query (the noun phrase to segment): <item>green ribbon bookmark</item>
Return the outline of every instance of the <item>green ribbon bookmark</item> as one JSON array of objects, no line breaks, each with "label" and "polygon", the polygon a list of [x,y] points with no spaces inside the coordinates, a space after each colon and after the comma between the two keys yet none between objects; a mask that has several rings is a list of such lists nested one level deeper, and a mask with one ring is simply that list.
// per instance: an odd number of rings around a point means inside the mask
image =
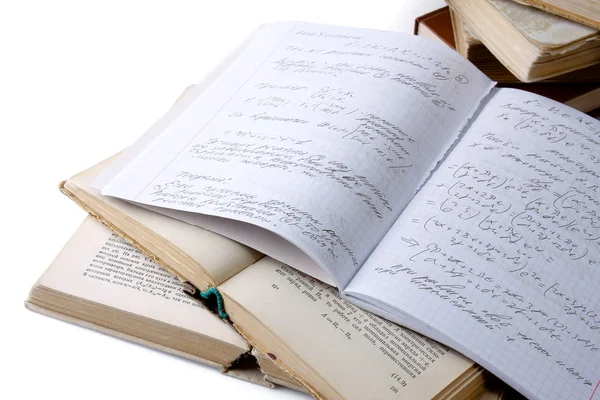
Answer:
[{"label": "green ribbon bookmark", "polygon": [[224,319],[228,319],[228,315],[225,311],[224,304],[222,296],[216,287],[211,287],[204,292],[198,289],[198,293],[202,299],[208,299],[212,295],[214,295],[216,299],[219,316]]}]

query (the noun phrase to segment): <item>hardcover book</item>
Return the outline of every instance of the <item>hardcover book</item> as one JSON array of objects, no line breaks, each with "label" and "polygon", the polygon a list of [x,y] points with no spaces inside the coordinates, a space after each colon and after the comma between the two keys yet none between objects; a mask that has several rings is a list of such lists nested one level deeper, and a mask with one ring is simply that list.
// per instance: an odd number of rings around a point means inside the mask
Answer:
[{"label": "hardcover book", "polygon": [[276,367],[269,358],[254,351],[253,355],[259,366],[250,355],[251,348],[232,326],[224,323],[197,301],[185,295],[184,284],[130,244],[92,217],[88,217],[47,270],[33,287],[25,304],[28,309],[197,362],[220,369],[225,374],[267,386],[274,382],[299,390],[300,385]]},{"label": "hardcover book", "polygon": [[600,66],[596,66],[557,77],[560,81],[551,80],[534,83],[524,83],[520,81],[505,68],[475,35],[459,16],[451,12],[448,6],[422,16],[415,20],[414,34],[444,43],[456,50],[475,65],[491,79],[499,82],[497,86],[506,87],[512,87],[532,92],[562,103],[583,112],[588,113],[600,107],[600,82],[573,82],[570,80],[581,80],[581,76],[590,73],[596,77],[600,76]]},{"label": "hardcover book", "polygon": [[[448,3],[453,11],[465,22],[475,35],[496,58],[515,76],[522,82],[532,82],[551,79],[564,80],[592,80],[598,82],[599,78],[598,70],[593,68],[585,69],[600,64],[599,35],[597,30],[546,12],[508,0],[449,0]],[[464,56],[466,49],[461,48],[463,40],[457,40],[457,48]],[[579,74],[567,74],[577,70]]]},{"label": "hardcover book", "polygon": [[[33,288],[25,304],[30,310],[220,369],[223,374],[267,386],[277,384],[301,391],[308,391],[304,386],[275,364],[278,346],[265,348],[265,353],[250,345],[235,329],[227,319],[222,320],[189,295],[189,284],[182,282],[151,259],[94,218],[88,217]],[[393,363],[380,349],[371,347],[371,342],[351,331],[350,324],[321,316],[327,307],[323,301],[315,304],[288,284],[282,282],[277,297],[280,303],[283,296],[288,297],[275,325],[289,325],[297,331],[294,337],[322,350],[325,346],[330,350],[322,354],[322,358],[330,356],[333,348],[343,358],[320,361],[330,368],[342,359],[360,374],[371,368],[380,371],[393,371]],[[457,376],[456,367],[473,366],[461,357],[439,355],[450,370],[436,376],[435,369],[420,371],[425,376],[415,380],[411,392],[415,398],[432,398],[432,391],[426,387],[439,378],[443,381],[435,384],[440,389],[445,382],[449,387],[441,389],[438,398],[454,399],[487,397],[491,399],[503,399],[514,395],[506,386],[479,367],[466,368],[466,374],[454,382],[447,376]],[[344,305],[353,308],[363,325],[369,322],[394,328],[395,334],[386,340],[378,339],[389,346],[390,355],[399,351],[392,346],[413,344],[413,351],[425,344],[444,351],[449,351],[428,339],[365,313],[359,313],[357,309],[339,299],[336,314]],[[381,380],[368,385],[372,395],[378,398],[393,398],[397,396]],[[334,289],[316,282],[324,300],[337,295]],[[295,276],[295,284],[311,282],[310,278],[285,267],[290,276]],[[342,391],[344,398],[358,398],[350,392]],[[322,371],[327,378],[334,374],[335,369]],[[357,379],[356,386],[365,385],[365,380]],[[212,257],[221,254],[217,249],[211,252]],[[319,329],[319,337],[314,337],[313,329]],[[364,364],[365,359],[371,361],[369,365]]]}]

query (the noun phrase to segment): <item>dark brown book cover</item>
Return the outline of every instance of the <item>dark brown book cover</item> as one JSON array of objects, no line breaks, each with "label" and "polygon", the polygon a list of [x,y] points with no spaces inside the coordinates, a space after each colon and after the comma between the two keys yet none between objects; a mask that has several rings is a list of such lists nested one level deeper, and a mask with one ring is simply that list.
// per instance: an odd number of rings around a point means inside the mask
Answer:
[{"label": "dark brown book cover", "polygon": [[450,14],[449,7],[446,7],[436,10],[416,18],[414,29],[414,34],[418,35],[420,25],[427,26],[431,31],[437,35],[439,39],[450,47],[455,49],[456,48],[452,24],[450,20]]}]

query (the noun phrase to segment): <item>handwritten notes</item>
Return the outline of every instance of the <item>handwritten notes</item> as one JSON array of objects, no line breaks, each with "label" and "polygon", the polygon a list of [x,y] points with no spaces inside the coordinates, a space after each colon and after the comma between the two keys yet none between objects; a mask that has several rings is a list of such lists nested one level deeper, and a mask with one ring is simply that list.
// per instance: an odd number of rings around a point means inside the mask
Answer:
[{"label": "handwritten notes", "polygon": [[[471,65],[455,53],[436,44],[403,34],[298,23],[283,23],[267,26],[236,63],[166,129],[160,137],[139,151],[139,155],[101,193],[147,205],[238,220],[269,230],[295,245],[330,273],[339,287],[344,287],[369,255],[432,169],[457,137],[459,131],[491,87],[491,82]],[[183,215],[182,219],[192,222],[193,218]]]},{"label": "handwritten notes", "polygon": [[446,341],[514,385],[530,398],[589,398],[600,379],[600,298],[597,294],[600,278],[600,122],[552,101],[525,92],[503,89],[496,92],[453,151],[414,199],[347,289],[356,296],[372,296],[422,320],[421,328],[434,335],[445,334]]}]

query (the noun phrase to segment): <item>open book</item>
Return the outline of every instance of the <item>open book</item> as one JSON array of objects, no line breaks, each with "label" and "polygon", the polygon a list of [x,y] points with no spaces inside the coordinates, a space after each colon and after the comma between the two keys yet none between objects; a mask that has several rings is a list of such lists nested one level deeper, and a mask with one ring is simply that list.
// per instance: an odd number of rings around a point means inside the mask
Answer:
[{"label": "open book", "polygon": [[[215,269],[194,257],[193,237],[208,233],[194,228],[195,224],[239,241],[334,286],[351,302],[457,349],[532,398],[589,398],[600,377],[596,325],[595,266],[600,259],[597,230],[600,224],[596,194],[600,123],[561,104],[512,88],[490,91],[494,84],[460,56],[442,45],[402,34],[297,23],[282,23],[266,26],[216,81],[191,90],[163,119],[107,169],[91,188],[88,181],[104,168],[100,166],[66,182],[65,192],[116,230],[198,287],[218,286],[225,299],[226,310],[239,325],[253,326],[252,316],[265,311],[231,297],[231,288],[263,264],[277,270],[276,261],[251,262],[259,253],[240,251],[245,260],[227,259],[227,268]],[[147,215],[147,209],[182,220],[189,224]]]},{"label": "open book", "polygon": [[[248,345],[230,325],[223,322],[200,305],[184,295],[181,282],[90,216],[81,226],[49,268],[33,287],[25,306],[31,310],[221,369],[227,375],[261,384],[276,383],[297,390],[307,390],[273,363],[282,348],[269,343],[266,354],[253,347],[252,354],[260,366],[260,373],[253,365]],[[239,288],[229,288],[233,296],[251,296],[246,304],[250,309],[261,307],[257,315],[270,314],[267,321],[278,329],[289,328],[281,336],[288,342],[299,341],[306,344],[293,346],[299,357],[305,357],[323,372],[324,377],[337,383],[344,382],[347,370],[375,379],[367,387],[362,379],[345,383],[338,394],[327,398],[355,398],[356,388],[363,388],[358,394],[369,393],[377,398],[396,398],[399,393],[411,394],[411,398],[478,399],[483,393],[488,400],[513,398],[510,390],[477,366],[444,347],[411,331],[393,325],[369,314],[360,312],[338,297],[335,290],[285,266],[280,270],[267,268],[264,263],[254,269],[249,282],[241,278],[235,280]],[[417,370],[415,376],[400,389],[387,385],[399,377],[391,377],[395,368],[407,368],[408,360],[399,361],[388,352],[401,345],[412,352],[432,352],[435,359],[431,367]],[[378,342],[390,349],[386,352],[372,345],[372,336],[356,337],[349,322],[337,318],[346,312],[354,314]],[[285,282],[288,276],[295,276],[295,282],[314,283],[313,289],[320,299],[316,304],[296,287]],[[378,337],[375,329],[367,328],[371,324],[384,327],[395,333],[385,338]],[[338,368],[340,359],[330,357],[332,353],[343,354],[345,368]],[[323,316],[331,301],[335,303],[334,314]],[[267,296],[256,298],[255,291],[272,289]],[[315,329],[319,329],[319,337],[305,342]],[[277,283],[281,285],[275,292],[272,288]],[[279,303],[275,313],[272,306]]]},{"label": "open book", "polygon": [[218,368],[227,375],[268,386],[276,383],[298,390],[302,390],[300,385],[280,369],[265,355],[250,347],[231,325],[224,323],[201,304],[184,293],[184,284],[130,244],[92,217],[88,217],[34,286],[25,304],[31,310],[207,365]]}]

